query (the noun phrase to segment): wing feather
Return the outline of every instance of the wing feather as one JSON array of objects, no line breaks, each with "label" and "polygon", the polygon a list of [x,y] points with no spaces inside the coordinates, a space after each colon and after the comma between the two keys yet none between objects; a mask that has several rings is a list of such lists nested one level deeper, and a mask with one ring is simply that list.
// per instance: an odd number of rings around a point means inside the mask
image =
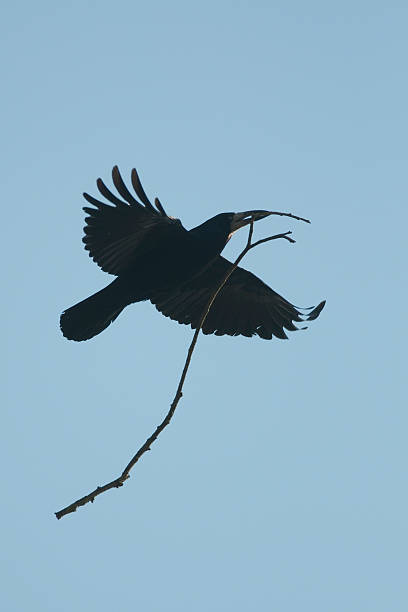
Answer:
[{"label": "wing feather", "polygon": [[[294,331],[299,329],[295,324],[303,321],[316,319],[325,305],[323,301],[309,314],[296,307],[269,287],[255,275],[239,266],[233,273],[215,300],[203,326],[203,334],[257,336],[270,340],[273,336],[283,339],[287,338],[285,330]],[[193,329],[197,327],[210,297],[232,264],[219,255],[206,270],[172,292],[161,292],[152,297],[151,301],[161,313],[183,324],[190,324]]]},{"label": "wing feather", "polygon": [[159,241],[172,235],[176,241],[186,231],[179,220],[168,217],[162,208],[160,212],[151,205],[142,187],[136,170],[132,170],[132,184],[141,202],[137,200],[127,187],[124,182],[117,166],[112,169],[113,183],[123,201],[107,187],[101,179],[97,179],[97,187],[100,193],[109,203],[103,202],[84,192],[84,197],[94,208],[86,206],[82,209],[86,212],[83,242],[91,258],[107,273],[118,275],[137,265],[137,259],[157,245]]},{"label": "wing feather", "polygon": [[131,174],[131,181],[134,189],[136,193],[145,206],[149,209],[154,213],[157,213],[147,197],[145,192],[140,181],[138,174],[135,168],[133,168]]}]

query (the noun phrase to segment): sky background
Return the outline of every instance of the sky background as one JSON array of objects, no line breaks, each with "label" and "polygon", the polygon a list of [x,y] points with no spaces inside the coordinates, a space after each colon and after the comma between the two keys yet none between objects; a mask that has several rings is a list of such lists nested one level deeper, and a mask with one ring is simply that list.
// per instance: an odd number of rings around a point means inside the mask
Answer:
[{"label": "sky background", "polygon": [[[1,441],[2,485],[2,609],[11,611],[166,611],[396,612],[408,610],[406,359],[406,260],[408,128],[407,44],[407,2],[347,1],[177,2],[10,2],[2,10],[0,49],[3,60],[1,105],[2,131],[1,162],[3,275],[4,398]],[[326,297],[328,306],[308,331],[292,335],[288,341],[201,336],[175,418],[123,488],[109,492],[58,522],[53,513],[117,475],[166,413],[174,394],[193,331],[164,318],[148,302],[129,307],[107,331],[87,343],[67,342],[59,332],[59,313],[111,281],[90,259],[82,247],[82,191],[96,194],[95,179],[100,176],[109,184],[112,165],[119,164],[126,180],[135,165],[149,196],[159,195],[169,214],[180,217],[188,229],[219,212],[263,208],[293,212],[312,219],[311,225],[274,217],[256,224],[256,237],[292,229],[296,245],[280,241],[260,246],[246,257],[245,266],[297,305],[309,306]],[[247,238],[244,230],[229,243],[225,255],[236,257]]]}]

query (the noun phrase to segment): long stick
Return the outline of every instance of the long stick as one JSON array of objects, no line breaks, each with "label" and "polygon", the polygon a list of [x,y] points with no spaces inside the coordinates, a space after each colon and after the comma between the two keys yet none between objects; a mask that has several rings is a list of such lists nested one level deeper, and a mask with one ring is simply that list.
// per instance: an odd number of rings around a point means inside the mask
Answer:
[{"label": "long stick", "polygon": [[75,512],[77,508],[93,501],[96,497],[113,488],[120,488],[130,476],[130,472],[135,465],[143,455],[147,452],[163,430],[168,426],[174,414],[180,398],[181,400],[183,387],[188,371],[200,331],[215,299],[229,278],[245,255],[253,248],[265,242],[281,238],[293,243],[296,241],[289,237],[290,232],[275,235],[256,241],[258,242],[252,243],[253,229],[254,220],[251,220],[247,244],[225,275],[221,282],[214,292],[207,304],[188,350],[187,356],[174,398],[167,414],[163,420],[131,459],[120,476],[103,486],[99,486],[90,493],[72,503],[54,514],[58,520],[68,514]]}]

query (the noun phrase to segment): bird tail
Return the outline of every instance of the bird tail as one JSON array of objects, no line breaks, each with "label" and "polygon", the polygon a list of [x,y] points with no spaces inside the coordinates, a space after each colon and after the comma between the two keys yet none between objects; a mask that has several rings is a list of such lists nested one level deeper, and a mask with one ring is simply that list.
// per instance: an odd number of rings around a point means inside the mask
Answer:
[{"label": "bird tail", "polygon": [[129,302],[124,302],[122,297],[114,284],[115,281],[98,292],[68,309],[63,312],[60,318],[60,327],[63,334],[67,339],[78,341],[82,341],[87,340],[99,334],[111,324],[119,315]]}]

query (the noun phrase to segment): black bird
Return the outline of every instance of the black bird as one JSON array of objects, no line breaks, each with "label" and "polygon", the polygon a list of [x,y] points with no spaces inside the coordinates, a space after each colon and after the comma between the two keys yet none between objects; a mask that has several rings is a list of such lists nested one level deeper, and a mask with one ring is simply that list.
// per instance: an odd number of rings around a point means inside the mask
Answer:
[{"label": "black bird", "polygon": [[[83,241],[90,256],[104,271],[117,277],[108,286],[62,313],[60,323],[63,335],[69,339],[79,341],[88,340],[103,331],[129,304],[149,299],[161,313],[181,323],[197,327],[207,302],[229,268],[232,264],[220,255],[233,232],[255,220],[269,216],[269,211],[255,210],[238,213],[221,213],[188,232],[179,220],[168,216],[157,197],[154,207],[146,196],[135,168],[130,175],[137,198],[129,191],[115,165],[112,172],[113,183],[121,199],[111,192],[100,178],[97,182],[98,190],[113,206],[100,201],[84,192],[84,197],[93,207],[83,207],[87,215]],[[317,318],[326,302],[321,303],[308,314],[303,313],[250,272],[238,267],[233,273],[215,300],[202,329],[204,334],[258,336],[265,339],[286,338],[285,330],[298,330],[294,323]]]}]

